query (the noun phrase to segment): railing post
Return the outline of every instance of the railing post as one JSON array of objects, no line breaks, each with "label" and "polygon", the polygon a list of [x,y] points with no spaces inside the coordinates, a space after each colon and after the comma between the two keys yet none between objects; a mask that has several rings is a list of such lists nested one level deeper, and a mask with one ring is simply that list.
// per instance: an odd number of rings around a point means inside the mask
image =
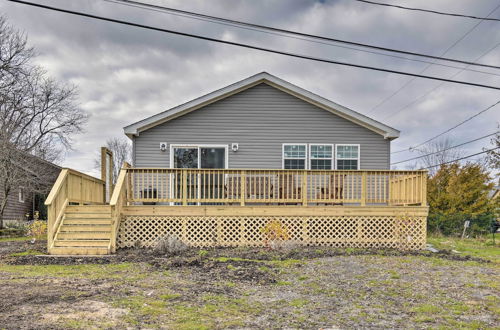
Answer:
[{"label": "railing post", "polygon": [[240,180],[240,204],[241,206],[245,206],[246,190],[246,171],[242,170],[244,171],[241,171]]},{"label": "railing post", "polygon": [[427,173],[428,172],[424,171],[421,173],[422,179],[422,188],[421,186],[422,192],[422,201],[421,205],[423,206],[427,206]]},{"label": "railing post", "polygon": [[47,210],[48,219],[47,232],[47,245],[48,249],[52,247],[53,239],[53,233],[54,229],[53,227],[55,223],[55,214],[54,209],[55,209],[53,205],[48,205]]},{"label": "railing post", "polygon": [[367,184],[367,172],[365,171],[362,172],[361,191],[361,206],[366,206],[366,202]]},{"label": "railing post", "polygon": [[187,170],[183,169],[182,172],[182,205],[187,205]]},{"label": "railing post", "polygon": [[308,195],[307,186],[308,174],[307,170],[304,170],[302,176],[302,204],[303,206],[307,206],[308,204]]}]

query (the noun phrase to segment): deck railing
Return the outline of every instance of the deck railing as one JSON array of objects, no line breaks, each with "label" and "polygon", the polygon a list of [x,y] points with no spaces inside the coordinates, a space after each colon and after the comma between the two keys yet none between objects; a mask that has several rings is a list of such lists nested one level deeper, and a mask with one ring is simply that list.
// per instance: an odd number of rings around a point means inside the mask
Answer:
[{"label": "deck railing", "polygon": [[363,206],[368,204],[399,205],[426,205],[426,189],[427,171],[417,171],[362,170],[358,171],[324,170],[279,170],[249,169],[178,169],[156,168],[128,168],[127,172],[128,180],[127,199],[129,203],[141,203],[145,204],[162,203],[181,205],[227,204],[232,205],[263,204],[299,204],[303,205],[318,204],[332,205],[339,204],[355,204]]}]

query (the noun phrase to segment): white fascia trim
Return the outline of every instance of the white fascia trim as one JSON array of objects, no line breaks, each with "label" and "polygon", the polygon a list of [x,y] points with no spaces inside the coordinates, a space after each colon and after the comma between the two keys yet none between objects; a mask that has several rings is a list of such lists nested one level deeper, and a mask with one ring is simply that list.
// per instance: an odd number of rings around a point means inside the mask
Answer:
[{"label": "white fascia trim", "polygon": [[399,131],[359,113],[322,97],[290,83],[266,72],[262,72],[233,84],[200,97],[127,126],[124,129],[125,134],[130,137],[134,135],[137,136],[140,132],[197,109],[264,82],[283,91],[293,95],[351,121],[356,123],[384,136],[384,138],[391,139],[399,137]]}]

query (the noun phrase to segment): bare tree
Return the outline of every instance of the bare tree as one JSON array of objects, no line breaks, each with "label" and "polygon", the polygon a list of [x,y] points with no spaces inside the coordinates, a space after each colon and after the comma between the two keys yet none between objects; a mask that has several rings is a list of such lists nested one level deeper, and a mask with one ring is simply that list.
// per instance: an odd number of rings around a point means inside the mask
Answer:
[{"label": "bare tree", "polygon": [[[500,169],[500,149],[495,149],[497,150],[492,150],[488,152],[487,153],[487,160],[490,167],[494,170],[498,172]],[[483,149],[485,150],[489,149],[500,148],[500,125],[498,125],[498,129],[499,129],[495,135],[490,141],[492,145],[491,147],[485,148]]]},{"label": "bare tree", "polygon": [[439,167],[430,167],[432,166],[452,161],[459,158],[462,154],[462,150],[459,148],[451,148],[454,144],[452,140],[445,138],[429,143],[418,149],[418,151],[423,157],[419,161],[421,167],[429,167],[429,173],[432,177]]},{"label": "bare tree", "polygon": [[44,70],[38,66],[31,64],[34,54],[32,49],[27,46],[27,39],[25,35],[7,24],[4,18],[0,18],[0,174],[0,228],[3,228],[3,216],[9,195],[15,187],[21,186],[32,191],[47,191],[47,178],[44,174],[44,161],[34,161],[36,156],[51,162],[58,158],[63,150],[70,147],[72,134],[80,132],[88,117],[76,106],[76,87],[59,83],[49,78]]},{"label": "bare tree", "polygon": [[[113,169],[112,173],[113,177],[113,185],[117,181],[120,170],[125,162],[131,162],[131,146],[128,139],[124,138],[111,138],[106,141],[106,146],[113,154]],[[94,162],[94,167],[99,170],[101,169],[101,157],[100,152]]]}]

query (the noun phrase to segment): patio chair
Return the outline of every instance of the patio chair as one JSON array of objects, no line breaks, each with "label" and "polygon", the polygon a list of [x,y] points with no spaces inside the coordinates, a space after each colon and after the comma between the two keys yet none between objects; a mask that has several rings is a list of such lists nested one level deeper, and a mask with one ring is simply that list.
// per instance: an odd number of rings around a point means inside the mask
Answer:
[{"label": "patio chair", "polygon": [[[268,199],[272,199],[274,195],[274,187],[272,183],[271,177],[267,176],[253,176],[246,177],[246,187],[245,196],[246,202],[258,202],[262,200]],[[225,188],[225,199],[232,199],[241,200],[241,176],[229,176],[226,181]],[[269,204],[268,200],[265,204]],[[233,202],[229,202],[230,206]]]},{"label": "patio chair", "polygon": [[319,205],[320,203],[338,205],[343,205],[343,190],[345,174],[337,174],[333,173],[335,174],[330,174],[330,178],[328,186],[318,187],[318,192],[316,198],[323,201],[316,203]]},{"label": "patio chair", "polygon": [[296,178],[296,174],[288,173],[278,175],[279,189],[279,200],[282,201],[284,205],[291,204],[297,204],[300,202],[296,201],[290,202],[285,200],[302,200],[302,193],[301,188],[298,184]]}]

